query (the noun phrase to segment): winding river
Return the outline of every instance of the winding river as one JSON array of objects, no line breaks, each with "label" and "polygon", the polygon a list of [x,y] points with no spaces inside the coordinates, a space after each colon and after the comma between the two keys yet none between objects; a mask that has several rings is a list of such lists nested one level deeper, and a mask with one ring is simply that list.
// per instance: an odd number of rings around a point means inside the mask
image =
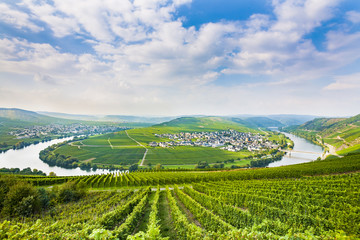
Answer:
[{"label": "winding river", "polygon": [[290,153],[292,154],[287,154],[279,161],[274,162],[269,164],[268,167],[275,167],[289,165],[297,164],[301,163],[310,162],[315,160],[322,155],[323,151],[324,151],[322,147],[315,144],[305,139],[289,133],[281,132],[283,134],[290,138],[294,143],[294,147],[293,152]]},{"label": "winding river", "polygon": [[[65,138],[63,139],[57,139],[35,145],[31,145],[22,149],[16,150],[9,150],[6,152],[0,154],[0,168],[18,168],[23,169],[29,167],[32,169],[37,169],[46,173],[47,175],[51,172],[55,172],[57,176],[76,176],[83,175],[102,174],[109,173],[109,170],[98,169],[95,171],[90,170],[88,171],[78,168],[74,169],[67,169],[54,166],[52,167],[45,163],[39,159],[39,152],[49,146],[60,142],[72,139],[73,138]],[[294,152],[286,155],[280,161],[274,162],[269,164],[269,167],[273,167],[296,164],[313,161],[322,155],[323,150],[320,146],[316,145],[305,139],[288,133],[283,133],[291,139],[294,143]]]},{"label": "winding river", "polygon": [[57,176],[74,176],[85,175],[100,174],[109,173],[109,170],[98,169],[95,171],[90,170],[88,171],[79,169],[81,168],[70,169],[54,166],[52,167],[40,160],[39,155],[40,151],[54,144],[58,143],[72,139],[72,137],[68,137],[70,138],[57,139],[29,146],[21,149],[15,150],[12,149],[7,151],[0,154],[0,168],[16,168],[23,169],[29,167],[32,169],[37,169],[42,171],[48,175],[51,172],[55,172]]}]

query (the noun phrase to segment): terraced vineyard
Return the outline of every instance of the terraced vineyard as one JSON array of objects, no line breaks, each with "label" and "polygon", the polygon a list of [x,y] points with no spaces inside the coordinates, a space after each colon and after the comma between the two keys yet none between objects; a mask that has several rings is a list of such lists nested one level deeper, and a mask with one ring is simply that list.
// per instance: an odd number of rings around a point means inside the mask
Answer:
[{"label": "terraced vineyard", "polygon": [[10,221],[6,217],[0,225],[0,239],[210,239],[359,239],[360,232],[360,155],[355,155],[342,158],[283,167],[251,170],[216,172],[143,172],[75,177],[16,177],[20,181],[26,181],[40,185],[51,185],[69,181],[90,187],[90,191],[77,202],[59,203],[38,215],[27,217],[12,217]]}]

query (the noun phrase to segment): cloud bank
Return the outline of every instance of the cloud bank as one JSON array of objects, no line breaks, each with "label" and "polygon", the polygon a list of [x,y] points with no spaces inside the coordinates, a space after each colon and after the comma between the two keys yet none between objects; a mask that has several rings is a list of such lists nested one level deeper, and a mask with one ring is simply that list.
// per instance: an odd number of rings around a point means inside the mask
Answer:
[{"label": "cloud bank", "polygon": [[[351,72],[348,79],[345,74],[338,78],[335,70],[354,64],[360,57],[360,32],[355,29],[359,22],[360,12],[352,10],[339,14],[340,0],[319,1],[315,0],[273,0],[271,6],[272,14],[253,13],[246,21],[225,20],[218,22],[209,22],[197,27],[184,27],[185,17],[176,15],[180,7],[191,7],[191,0],[137,0],[131,1],[99,0],[85,1],[55,0],[51,1],[23,0],[16,3],[0,3],[0,22],[10,25],[20,31],[36,34],[46,33],[53,37],[47,42],[38,42],[9,33],[0,35],[0,66],[2,87],[1,91],[14,93],[20,99],[15,103],[3,97],[2,103],[30,108],[29,103],[47,111],[54,107],[57,111],[88,113],[146,114],[221,114],[287,112],[331,115],[336,109],[322,107],[323,102],[331,101],[329,90],[348,89],[357,85],[358,74]],[[82,53],[62,49],[57,42],[69,38],[74,39],[82,45],[89,46],[89,50]],[[338,22],[332,23],[334,27],[321,32],[324,37],[319,47],[310,35],[336,18]],[[24,89],[10,79],[17,75],[25,76],[21,79]],[[222,84],[222,80],[231,75],[233,80],[231,87]],[[345,94],[340,96],[343,101],[359,101]],[[244,76],[257,76],[256,81],[244,81]],[[310,107],[301,106],[305,102],[317,102]],[[38,100],[31,100],[32,94],[36,94]],[[341,110],[347,115],[353,110]],[[75,101],[77,105],[66,105]]]}]

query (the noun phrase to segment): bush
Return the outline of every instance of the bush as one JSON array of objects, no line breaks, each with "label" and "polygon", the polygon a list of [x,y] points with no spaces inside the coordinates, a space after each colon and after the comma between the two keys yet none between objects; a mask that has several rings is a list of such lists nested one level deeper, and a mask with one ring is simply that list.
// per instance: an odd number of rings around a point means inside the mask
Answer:
[{"label": "bush", "polygon": [[62,203],[70,202],[72,201],[76,201],[83,197],[86,193],[85,185],[80,183],[78,184],[77,184],[74,182],[67,182],[59,189],[58,196],[58,201]]},{"label": "bush", "polygon": [[40,203],[38,197],[37,191],[33,186],[28,183],[24,182],[20,182],[10,187],[6,195],[3,206],[2,212],[8,216],[28,216],[33,213],[40,211]]},{"label": "bush", "polygon": [[15,215],[19,216],[28,217],[34,213],[35,213],[35,211],[39,209],[39,202],[37,198],[36,200],[36,196],[32,195],[30,195],[28,196],[23,198],[17,205],[14,210],[15,210]]}]

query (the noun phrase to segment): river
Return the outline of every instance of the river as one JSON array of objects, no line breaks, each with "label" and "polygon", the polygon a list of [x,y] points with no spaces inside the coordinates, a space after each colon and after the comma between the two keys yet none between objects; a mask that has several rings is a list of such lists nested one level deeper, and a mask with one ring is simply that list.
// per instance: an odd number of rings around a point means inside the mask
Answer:
[{"label": "river", "polygon": [[[57,139],[46,142],[33,145],[17,150],[12,150],[12,149],[0,154],[0,168],[16,168],[23,169],[29,167],[32,169],[37,169],[42,171],[48,175],[51,172],[55,172],[57,176],[71,176],[88,175],[109,173],[109,170],[99,169],[95,171],[90,170],[88,171],[78,168],[74,169],[67,169],[54,166],[52,167],[40,160],[39,156],[39,152],[47,147],[60,142],[72,139],[73,138],[65,138],[63,139]],[[320,146],[316,145],[305,139],[288,133],[283,133],[291,139],[294,143],[294,151],[300,151],[298,152],[292,152],[291,156],[285,155],[281,160],[269,164],[268,167],[273,167],[296,164],[301,163],[314,161],[323,153],[323,149]],[[309,152],[315,153],[311,155]],[[306,153],[299,153],[301,152],[308,152]]]},{"label": "river", "polygon": [[292,134],[281,132],[283,134],[290,138],[294,143],[294,147],[293,151],[295,151],[290,154],[292,155],[287,154],[279,161],[273,162],[268,165],[268,167],[275,167],[289,165],[297,164],[301,163],[310,162],[315,160],[322,155],[323,151],[324,151],[322,147],[311,142],[305,139]]},{"label": "river", "polygon": [[15,150],[12,149],[7,151],[0,154],[0,168],[16,168],[23,169],[29,167],[32,169],[37,169],[42,171],[48,175],[50,172],[54,172],[58,176],[74,176],[85,175],[102,174],[109,173],[109,170],[99,169],[95,171],[89,170],[90,171],[82,170],[79,168],[71,169],[67,169],[60,167],[54,166],[52,167],[40,160],[39,156],[39,152],[44,149],[51,145],[72,139],[72,137],[69,138],[57,139],[46,142],[40,143],[35,145],[31,145],[21,149]]}]

